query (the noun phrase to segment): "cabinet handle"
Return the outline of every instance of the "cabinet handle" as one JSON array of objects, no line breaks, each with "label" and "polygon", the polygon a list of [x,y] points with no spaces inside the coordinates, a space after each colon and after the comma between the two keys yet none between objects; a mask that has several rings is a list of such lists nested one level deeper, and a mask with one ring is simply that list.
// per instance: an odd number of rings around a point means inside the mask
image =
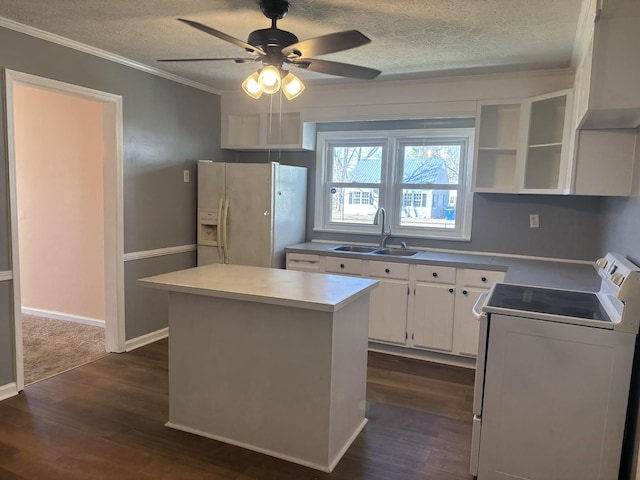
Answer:
[{"label": "cabinet handle", "polygon": [[386,268],[385,271],[385,273],[389,274],[390,273],[390,269],[388,268]]},{"label": "cabinet handle", "polygon": [[448,289],[449,293],[454,293],[454,289],[452,288],[450,288]]},{"label": "cabinet handle", "polygon": [[463,295],[468,295],[468,291],[466,290],[464,290],[462,291]]},{"label": "cabinet handle", "polygon": [[487,282],[487,278],[483,276],[482,278],[481,276],[481,281],[483,282]]},{"label": "cabinet handle", "polygon": [[438,273],[437,272],[433,272],[432,275],[435,279],[436,278],[438,277]]},{"label": "cabinet handle", "polygon": [[343,269],[345,268],[345,265],[344,264],[340,264],[340,268]]}]

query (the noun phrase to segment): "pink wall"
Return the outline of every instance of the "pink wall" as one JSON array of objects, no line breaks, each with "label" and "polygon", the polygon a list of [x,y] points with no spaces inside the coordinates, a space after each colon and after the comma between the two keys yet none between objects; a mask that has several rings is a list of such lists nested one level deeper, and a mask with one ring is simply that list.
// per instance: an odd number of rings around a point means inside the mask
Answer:
[{"label": "pink wall", "polygon": [[16,85],[14,91],[14,111],[21,289],[23,307],[63,313],[92,319],[105,320],[104,292],[102,134],[102,103],[26,86]]}]

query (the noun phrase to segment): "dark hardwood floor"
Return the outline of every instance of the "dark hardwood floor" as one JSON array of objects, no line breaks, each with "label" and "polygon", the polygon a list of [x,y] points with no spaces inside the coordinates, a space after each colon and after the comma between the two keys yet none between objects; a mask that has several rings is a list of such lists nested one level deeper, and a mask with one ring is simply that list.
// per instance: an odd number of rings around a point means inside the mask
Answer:
[{"label": "dark hardwood floor", "polygon": [[77,479],[142,480],[153,479],[312,480],[316,479],[353,480],[472,479],[468,473],[474,371],[373,353],[369,354],[367,417],[369,422],[333,472],[328,474],[219,442],[164,427],[168,414],[167,343],[166,339],[125,354],[113,354],[81,367],[27,387],[20,395],[0,402],[0,479],[73,480]]}]

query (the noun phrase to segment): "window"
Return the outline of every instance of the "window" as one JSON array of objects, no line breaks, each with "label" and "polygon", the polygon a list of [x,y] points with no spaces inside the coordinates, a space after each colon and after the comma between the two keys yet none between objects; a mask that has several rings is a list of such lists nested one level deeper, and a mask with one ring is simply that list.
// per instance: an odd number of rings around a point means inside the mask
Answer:
[{"label": "window", "polygon": [[403,131],[365,132],[360,131],[338,132],[319,132],[318,139],[315,230],[354,233],[379,233],[379,228],[372,224],[378,207],[385,207],[393,234],[410,237],[469,239],[472,196],[470,192],[470,164],[473,148],[473,128],[446,128]]}]

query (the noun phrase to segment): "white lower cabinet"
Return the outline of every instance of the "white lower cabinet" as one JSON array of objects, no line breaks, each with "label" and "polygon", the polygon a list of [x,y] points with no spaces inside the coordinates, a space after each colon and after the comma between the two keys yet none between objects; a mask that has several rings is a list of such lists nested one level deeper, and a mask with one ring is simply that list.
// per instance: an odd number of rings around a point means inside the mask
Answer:
[{"label": "white lower cabinet", "polygon": [[505,273],[498,271],[488,271],[472,269],[458,269],[458,284],[455,304],[454,321],[454,344],[453,353],[464,356],[477,356],[479,329],[479,321],[472,315],[472,308],[481,294],[489,290],[494,283],[504,281]]},{"label": "white lower cabinet", "polygon": [[476,356],[478,351],[479,321],[472,315],[472,309],[476,301],[481,294],[487,290],[483,289],[467,287],[463,287],[456,296],[454,319],[454,345],[453,352],[460,355],[469,356]]},{"label": "white lower cabinet", "polygon": [[411,346],[419,348],[426,348],[448,352],[452,352],[453,342],[454,312],[456,268],[451,267],[415,265],[415,281],[411,309]]},{"label": "white lower cabinet", "polygon": [[415,269],[415,284],[411,301],[409,327],[410,347],[454,354],[460,356],[474,357],[477,355],[479,328],[479,323],[472,313],[472,308],[481,293],[485,292],[496,282],[503,281],[505,276],[504,272],[417,265]]},{"label": "white lower cabinet", "polygon": [[377,341],[399,345],[405,345],[407,337],[407,312],[409,288],[409,264],[385,262],[368,261],[368,278],[379,280],[379,286],[371,292],[369,323],[369,340]]},{"label": "white lower cabinet", "polygon": [[378,280],[379,286],[371,292],[369,326],[369,340],[378,343],[449,354],[461,357],[473,357],[477,356],[479,323],[472,313],[472,308],[481,294],[489,290],[494,283],[504,281],[505,272],[392,262],[339,257],[309,255],[298,257],[287,254],[287,268],[364,277]]}]

